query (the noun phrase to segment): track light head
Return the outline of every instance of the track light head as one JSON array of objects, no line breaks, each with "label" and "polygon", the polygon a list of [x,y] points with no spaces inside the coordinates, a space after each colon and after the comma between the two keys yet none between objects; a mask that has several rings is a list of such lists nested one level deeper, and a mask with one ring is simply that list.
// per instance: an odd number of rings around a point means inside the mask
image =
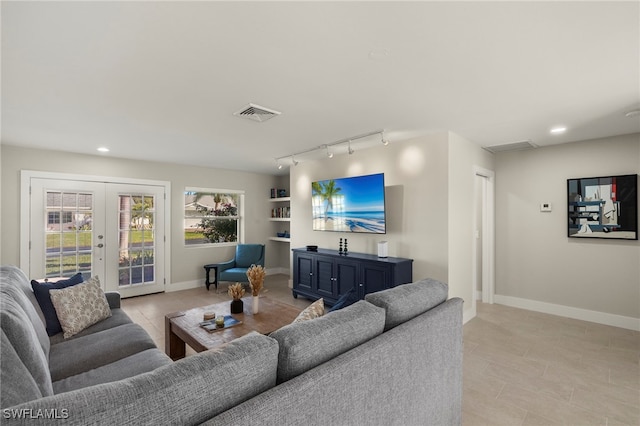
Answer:
[{"label": "track light head", "polygon": [[292,154],[291,160],[292,158],[292,163],[295,167],[296,166],[300,163],[297,161],[296,161],[294,156]]},{"label": "track light head", "polygon": [[325,145],[327,156],[329,158],[333,158],[333,153],[329,151],[329,149],[328,145]]},{"label": "track light head", "polygon": [[350,155],[354,153],[354,151],[351,147],[351,140],[349,140],[348,143],[348,154]]},{"label": "track light head", "polygon": [[389,143],[390,142],[386,139],[385,139],[384,135],[384,131],[382,131],[381,133],[380,131],[381,137],[381,141],[384,146],[387,146]]}]

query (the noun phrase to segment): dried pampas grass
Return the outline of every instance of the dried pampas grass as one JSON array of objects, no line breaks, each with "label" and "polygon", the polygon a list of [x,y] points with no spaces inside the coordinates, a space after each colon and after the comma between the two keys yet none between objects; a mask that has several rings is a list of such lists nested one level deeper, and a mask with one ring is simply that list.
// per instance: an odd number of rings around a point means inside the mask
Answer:
[{"label": "dried pampas grass", "polygon": [[252,265],[247,271],[247,277],[248,277],[253,296],[257,296],[263,287],[263,284],[266,273],[264,269],[261,265]]},{"label": "dried pampas grass", "polygon": [[245,293],[245,291],[241,283],[237,282],[234,284],[229,286],[228,289],[228,294],[235,300],[237,300],[241,298]]}]

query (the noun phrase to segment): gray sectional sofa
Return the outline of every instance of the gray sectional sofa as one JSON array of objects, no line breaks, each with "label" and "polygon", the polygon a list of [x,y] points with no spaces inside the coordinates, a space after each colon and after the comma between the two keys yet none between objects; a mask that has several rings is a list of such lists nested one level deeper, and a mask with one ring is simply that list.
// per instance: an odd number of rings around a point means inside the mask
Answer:
[{"label": "gray sectional sofa", "polygon": [[447,299],[447,284],[428,279],[367,295],[365,300],[315,319],[288,325],[268,336],[252,333],[215,350],[208,351],[174,362],[156,348],[149,336],[121,311],[117,294],[107,295],[113,316],[66,340],[47,336],[39,308],[25,275],[16,267],[0,267],[1,378],[0,419],[1,424],[133,424],[282,425],[455,425],[461,423],[462,377],[462,299]]}]

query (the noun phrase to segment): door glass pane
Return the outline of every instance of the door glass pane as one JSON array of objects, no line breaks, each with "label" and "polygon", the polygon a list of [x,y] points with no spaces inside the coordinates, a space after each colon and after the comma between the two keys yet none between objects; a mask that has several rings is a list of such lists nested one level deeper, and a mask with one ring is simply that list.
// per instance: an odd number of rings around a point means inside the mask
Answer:
[{"label": "door glass pane", "polygon": [[153,195],[138,195],[122,194],[119,198],[119,285],[124,286],[154,283],[155,231],[154,227],[155,211],[155,200]]},{"label": "door glass pane", "polygon": [[86,279],[91,275],[92,235],[93,194],[82,192],[46,191],[45,232],[45,277],[51,277],[70,276],[81,271]]}]

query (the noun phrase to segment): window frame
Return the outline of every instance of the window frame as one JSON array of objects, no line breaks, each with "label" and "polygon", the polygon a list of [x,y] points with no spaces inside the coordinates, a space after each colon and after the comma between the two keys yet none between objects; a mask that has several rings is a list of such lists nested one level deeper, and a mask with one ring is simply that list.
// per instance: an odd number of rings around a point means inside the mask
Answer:
[{"label": "window frame", "polygon": [[[245,195],[245,190],[196,187],[188,186],[184,188],[183,195],[184,206],[183,215],[183,245],[187,248],[199,248],[214,247],[235,246],[244,243],[244,225],[245,217],[244,213]],[[232,242],[204,242],[192,244],[187,244],[186,234],[187,230],[191,228],[187,226],[187,221],[193,220],[196,216],[188,216],[186,211],[187,201],[187,197],[193,193],[216,194],[232,194],[237,195],[237,213],[233,216],[198,216],[199,218],[224,219],[237,219],[237,225],[236,229],[237,235],[236,241]]]}]

